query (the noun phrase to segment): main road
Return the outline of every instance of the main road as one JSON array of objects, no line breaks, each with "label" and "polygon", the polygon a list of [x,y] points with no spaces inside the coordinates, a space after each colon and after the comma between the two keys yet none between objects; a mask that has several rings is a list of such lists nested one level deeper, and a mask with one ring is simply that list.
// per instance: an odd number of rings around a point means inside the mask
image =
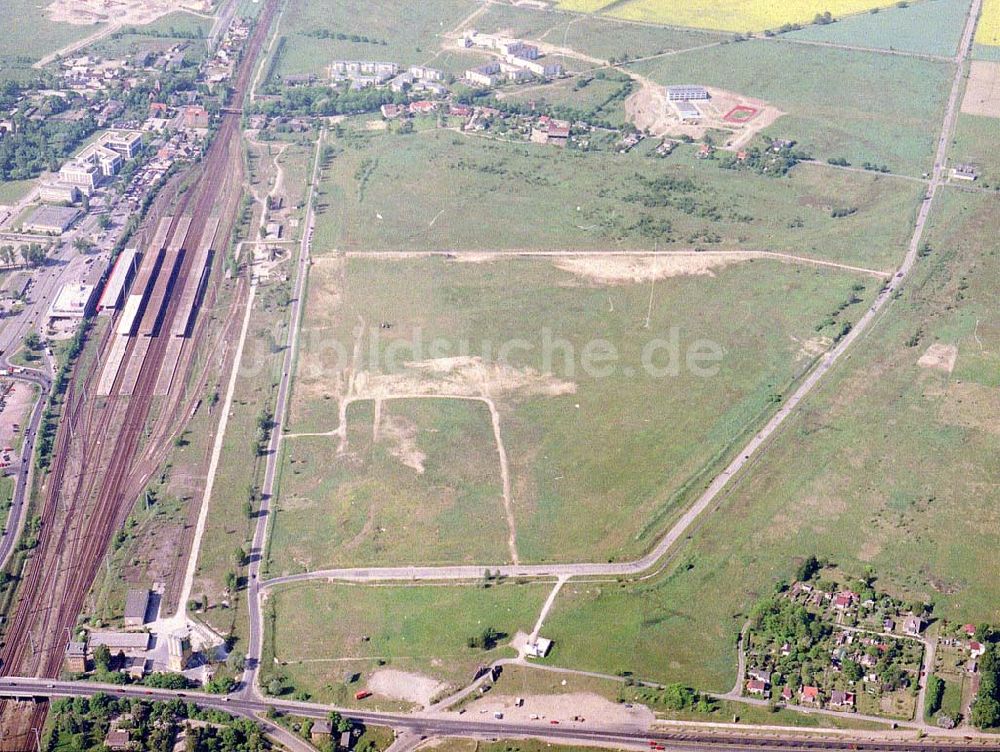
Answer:
[{"label": "main road", "polygon": [[[899,268],[879,293],[870,307],[833,349],[826,353],[776,412],[646,555],[634,561],[611,563],[577,563],[521,565],[431,566],[380,567],[327,569],[272,578],[259,585],[265,589],[277,585],[310,580],[337,580],[357,582],[371,582],[391,580],[469,580],[481,577],[485,568],[508,577],[530,578],[638,576],[656,571],[671,548],[686,535],[698,518],[715,503],[730,482],[759,452],[764,445],[856,341],[863,336],[882,311],[888,307],[914,268],[929,214],[938,190],[946,181],[947,149],[955,126],[966,61],[970,55],[982,0],[974,0],[970,6],[958,51],[954,57],[955,71],[943,121],[936,144],[934,168],[924,197],[920,204],[907,251]],[[268,457],[269,467],[278,461],[277,452]]]},{"label": "main road", "polygon": [[457,714],[412,714],[362,711],[304,702],[275,699],[266,701],[231,695],[220,695],[83,682],[72,682],[20,677],[1,677],[0,697],[21,699],[75,697],[91,697],[97,694],[165,702],[181,699],[207,709],[213,709],[259,719],[268,730],[273,724],[259,716],[270,710],[311,718],[326,718],[332,710],[363,724],[391,727],[421,737],[468,737],[480,739],[533,738],[590,746],[606,746],[649,749],[652,743],[670,746],[670,750],[814,750],[878,752],[953,752],[957,750],[1000,752],[1000,740],[986,735],[974,737],[942,731],[940,736],[915,739],[881,736],[876,732],[862,731],[837,735],[797,730],[795,735],[777,735],[767,729],[750,727],[726,729],[710,729],[694,726],[651,729],[638,725],[616,725],[590,721],[559,723],[541,720],[528,723],[498,719],[463,718]]}]

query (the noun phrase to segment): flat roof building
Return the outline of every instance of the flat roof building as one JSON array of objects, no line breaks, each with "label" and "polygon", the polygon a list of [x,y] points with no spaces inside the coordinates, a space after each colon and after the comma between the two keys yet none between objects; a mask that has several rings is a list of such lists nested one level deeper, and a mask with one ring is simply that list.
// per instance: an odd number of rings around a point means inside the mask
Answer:
[{"label": "flat roof building", "polygon": [[693,102],[686,100],[674,100],[672,103],[679,117],[683,120],[699,120],[703,117],[701,111]]},{"label": "flat roof building", "polygon": [[702,100],[706,100],[710,98],[709,92],[704,86],[696,85],[673,85],[666,87],[667,94],[669,101]]},{"label": "flat roof building", "polygon": [[124,613],[124,625],[128,628],[142,627],[146,620],[146,613],[148,608],[150,597],[150,593],[148,589],[131,589],[127,591]]},{"label": "flat roof building", "polygon": [[72,641],[67,644],[64,657],[64,669],[70,673],[82,673],[86,671],[86,644],[83,642]]},{"label": "flat roof building", "polygon": [[23,224],[22,229],[27,232],[49,233],[59,235],[66,231],[76,220],[81,213],[77,208],[44,205],[37,207]]},{"label": "flat roof building", "polygon": [[39,196],[42,201],[48,203],[64,203],[73,204],[80,200],[80,191],[77,186],[67,183],[53,183],[42,185],[39,190]]},{"label": "flat roof building", "polygon": [[123,250],[116,260],[97,305],[98,313],[117,311],[123,303],[126,290],[133,277],[138,266],[139,253],[137,247],[128,247]]},{"label": "flat roof building", "polygon": [[113,656],[123,652],[126,657],[143,657],[148,648],[150,636],[145,632],[121,632],[102,631],[90,633],[90,646],[92,650],[99,646],[106,646]]},{"label": "flat roof building", "polygon": [[64,285],[51,303],[48,314],[50,319],[66,319],[83,318],[91,313],[95,296],[95,286],[75,282]]},{"label": "flat roof building", "polygon": [[88,193],[95,188],[101,177],[101,172],[97,165],[86,161],[71,160],[63,165],[59,171],[59,181],[80,188]]}]

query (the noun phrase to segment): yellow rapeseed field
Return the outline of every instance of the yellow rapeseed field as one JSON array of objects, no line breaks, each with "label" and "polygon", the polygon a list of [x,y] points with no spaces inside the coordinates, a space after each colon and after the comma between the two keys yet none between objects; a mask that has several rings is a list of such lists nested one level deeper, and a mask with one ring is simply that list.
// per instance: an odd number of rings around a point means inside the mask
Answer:
[{"label": "yellow rapeseed field", "polygon": [[987,45],[996,45],[1000,46],[1000,0],[984,0],[981,16],[977,30],[975,41],[980,44]]},{"label": "yellow rapeseed field", "polygon": [[[836,17],[868,11],[875,7],[886,7],[893,4],[892,0],[633,0],[612,5],[612,0],[563,0],[558,7],[568,10],[590,12],[610,6],[607,14],[624,19],[698,28],[737,32],[754,31],[777,28],[786,23],[810,23],[817,13],[829,12]],[[995,5],[1000,5],[1000,0],[986,0]]]}]

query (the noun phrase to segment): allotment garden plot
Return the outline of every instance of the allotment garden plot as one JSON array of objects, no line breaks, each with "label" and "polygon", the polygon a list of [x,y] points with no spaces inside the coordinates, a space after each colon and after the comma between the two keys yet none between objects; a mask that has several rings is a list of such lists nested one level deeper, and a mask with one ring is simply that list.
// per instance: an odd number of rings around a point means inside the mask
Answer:
[{"label": "allotment garden plot", "polygon": [[568,257],[528,260],[484,255],[446,258],[327,258],[314,261],[284,454],[271,553],[273,574],[339,565],[411,563],[599,560],[633,558],[649,548],[687,499],[707,482],[713,469],[778,404],[794,380],[841,333],[883,281],[862,274],[740,254],[691,253],[656,257]]}]

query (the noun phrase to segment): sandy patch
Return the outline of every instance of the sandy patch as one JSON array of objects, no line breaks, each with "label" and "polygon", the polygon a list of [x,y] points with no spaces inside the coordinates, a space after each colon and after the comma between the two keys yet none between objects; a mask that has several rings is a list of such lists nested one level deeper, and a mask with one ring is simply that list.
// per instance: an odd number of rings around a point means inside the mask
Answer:
[{"label": "sandy patch", "polygon": [[[3,396],[3,406],[0,412],[0,448],[13,445],[15,437],[23,431],[28,413],[34,401],[34,388],[29,384],[22,382],[5,382],[0,389]],[[15,423],[20,425],[19,431],[15,431],[13,427]],[[9,391],[5,391],[9,383]]]},{"label": "sandy patch", "polygon": [[752,252],[728,254],[693,252],[689,254],[681,254],[638,256],[572,257],[559,258],[553,262],[557,268],[601,284],[629,284],[680,276],[714,276],[714,270],[756,257]]},{"label": "sandy patch", "polygon": [[[746,145],[755,135],[772,124],[785,113],[763,100],[741,96],[734,92],[708,87],[711,99],[695,103],[704,117],[698,122],[683,122],[673,106],[667,99],[665,87],[642,77],[638,77],[640,88],[624,102],[626,116],[638,128],[656,136],[688,136],[700,140],[709,129],[725,130],[733,135],[722,147],[734,150]],[[724,119],[725,115],[738,106],[749,107],[758,111],[753,117],[740,123],[731,122]]]},{"label": "sandy patch", "polygon": [[392,443],[390,454],[399,460],[405,466],[414,470],[419,474],[423,474],[425,470],[424,463],[427,455],[418,448],[416,440],[419,426],[404,417],[391,415],[383,418],[380,427],[380,434]]},{"label": "sandy patch", "polygon": [[940,408],[940,420],[945,423],[983,431],[996,436],[1000,436],[1000,389],[975,383],[959,382],[949,385]]},{"label": "sandy patch", "polygon": [[53,21],[82,25],[87,25],[104,22],[112,22],[118,25],[144,25],[177,10],[191,10],[201,13],[211,13],[211,2],[206,0],[56,0],[45,8],[49,19]]},{"label": "sandy patch", "polygon": [[500,395],[516,394],[524,396],[557,396],[576,393],[576,385],[530,368],[518,369],[504,363],[486,363],[478,356],[464,356],[409,362],[405,362],[401,371],[387,374],[359,371],[350,380],[348,399],[400,398],[441,396],[472,397],[492,397]]},{"label": "sandy patch", "polygon": [[934,343],[929,346],[927,350],[918,360],[918,365],[924,368],[940,370],[950,374],[953,370],[957,359],[958,350],[956,345],[948,345],[940,343]]},{"label": "sandy patch", "polygon": [[377,694],[394,699],[402,700],[426,706],[430,705],[434,697],[447,689],[447,685],[432,678],[420,674],[390,669],[383,669],[374,673],[370,678],[367,684],[367,688]]},{"label": "sandy patch", "polygon": [[[556,720],[565,723],[584,724],[597,721],[607,724],[648,728],[655,719],[654,714],[645,706],[633,703],[631,708],[593,693],[569,693],[548,695],[525,695],[522,707],[516,707],[516,697],[504,695],[488,695],[469,705],[467,713],[472,714],[491,714],[498,712],[504,713],[504,719],[519,722],[546,722]],[[580,716],[584,721],[573,721]],[[532,714],[539,718],[531,719]]]},{"label": "sandy patch", "polygon": [[823,336],[818,336],[805,340],[792,336],[792,340],[799,345],[799,349],[796,355],[796,360],[801,360],[809,358],[813,358],[823,354],[828,351],[833,342],[831,338]]},{"label": "sandy patch", "polygon": [[388,122],[381,120],[371,120],[367,121],[365,126],[367,131],[384,131],[388,129]]},{"label": "sandy patch", "polygon": [[1000,62],[980,61],[973,61],[971,65],[965,95],[962,102],[961,111],[967,114],[996,118],[1000,118]]}]

